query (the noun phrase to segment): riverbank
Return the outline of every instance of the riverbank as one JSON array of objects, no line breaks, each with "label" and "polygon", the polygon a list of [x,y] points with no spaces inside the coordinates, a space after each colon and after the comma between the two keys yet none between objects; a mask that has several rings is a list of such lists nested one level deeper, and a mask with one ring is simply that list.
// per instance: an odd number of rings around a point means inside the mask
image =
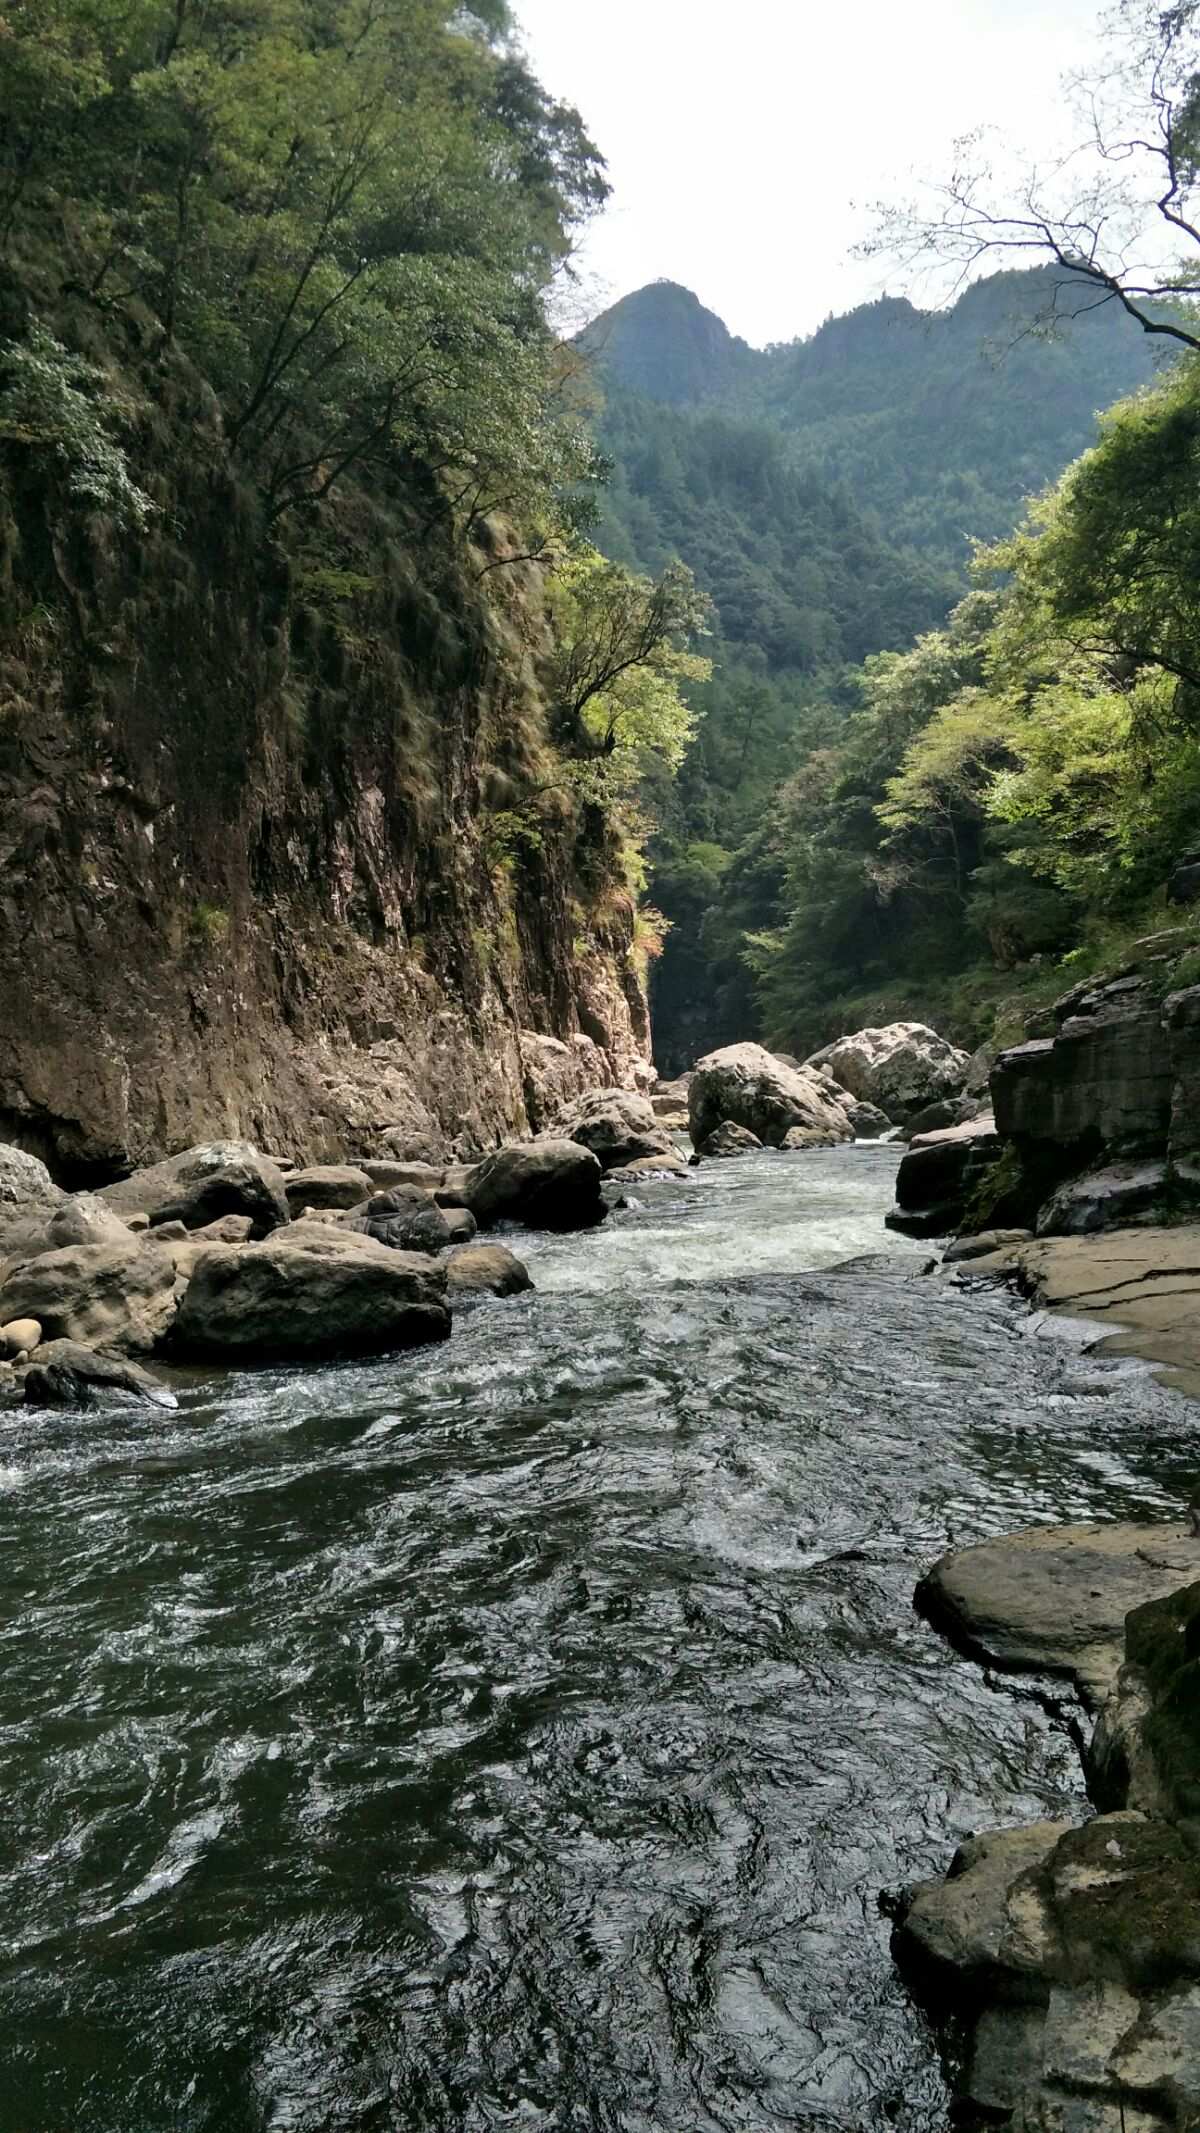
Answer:
[{"label": "riverbank", "polygon": [[[1079,1731],[1092,1818],[1042,1819],[975,1835],[955,1853],[946,1879],[918,1884],[901,1902],[894,1944],[899,1964],[941,2027],[962,2125],[1053,2133],[1190,2133],[1200,2118],[1200,1678],[1200,1531],[1192,1514],[1181,1521],[1043,1525],[946,1552],[916,1586],[917,1606],[956,1646],[991,1667],[1069,1681],[1092,1723]],[[1194,1396],[1200,1388],[1200,1227],[1185,1226],[1049,1239],[971,1239],[984,1250],[950,1262],[949,1279],[966,1291],[1007,1280],[1047,1313],[1107,1329],[1087,1351],[1099,1360],[1139,1357],[1166,1383]]]}]

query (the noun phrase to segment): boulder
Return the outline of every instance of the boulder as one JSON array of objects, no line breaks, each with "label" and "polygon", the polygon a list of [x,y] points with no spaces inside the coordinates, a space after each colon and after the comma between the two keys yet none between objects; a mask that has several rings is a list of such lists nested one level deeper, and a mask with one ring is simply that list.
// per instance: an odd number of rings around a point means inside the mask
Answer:
[{"label": "boulder", "polygon": [[44,1164],[21,1149],[9,1144],[0,1143],[0,1255],[10,1257],[23,1250],[22,1233],[42,1228],[69,1197],[54,1182]]},{"label": "boulder", "polygon": [[1113,1689],[1124,1653],[1125,1619],[1132,1609],[1180,1590],[1200,1579],[1200,1539],[1184,1524],[1112,1523],[1038,1527],[985,1541],[943,1555],[917,1587],[917,1607],[960,1646],[993,1665],[1069,1677],[1089,1707],[1096,1708]]},{"label": "boulder", "polygon": [[1001,1155],[1003,1148],[988,1115],[961,1126],[912,1140],[897,1172],[896,1205],[884,1219],[893,1231],[918,1237],[948,1235],[962,1223],[974,1192]]},{"label": "boulder", "polygon": [[366,1236],[391,1249],[436,1254],[446,1248],[452,1240],[451,1227],[446,1215],[430,1196],[411,1185],[372,1195],[365,1205],[347,1218],[344,1226],[349,1230]]},{"label": "boulder", "polygon": [[1039,1210],[1035,1226],[1038,1236],[1076,1235],[1141,1223],[1160,1223],[1165,1219],[1171,1188],[1166,1160],[1115,1162],[1070,1180],[1055,1191]]},{"label": "boulder", "polygon": [[668,1151],[639,1158],[606,1173],[606,1183],[633,1183],[657,1177],[683,1176],[687,1174],[688,1163],[676,1148],[672,1147]]},{"label": "boulder", "polygon": [[46,1407],[89,1407],[105,1402],[135,1400],[163,1409],[176,1409],[178,1401],[168,1388],[139,1365],[101,1355],[74,1340],[58,1339],[42,1345],[23,1374],[23,1394],[26,1405]]},{"label": "boulder", "polygon": [[852,1100],[845,1105],[846,1116],[855,1140],[882,1138],[895,1130],[889,1116],[873,1104]]},{"label": "boulder", "polygon": [[129,1242],[133,1233],[123,1221],[94,1194],[82,1193],[64,1197],[51,1210],[34,1214],[11,1225],[5,1238],[5,1261],[9,1264],[74,1244]]},{"label": "boulder", "polygon": [[689,1086],[689,1132],[697,1151],[724,1122],[734,1123],[754,1134],[761,1143],[779,1148],[790,1130],[799,1127],[831,1144],[850,1140],[854,1135],[841,1102],[832,1100],[815,1073],[785,1065],[756,1043],[730,1045],[709,1054],[698,1063]]},{"label": "boulder", "polygon": [[449,1242],[452,1246],[463,1245],[471,1242],[477,1234],[478,1226],[469,1209],[464,1207],[439,1210],[443,1217],[448,1232]]},{"label": "boulder", "polygon": [[38,1348],[43,1338],[43,1328],[38,1320],[31,1318],[18,1318],[0,1326],[0,1355],[9,1360]]},{"label": "boulder", "polygon": [[250,1217],[242,1215],[226,1215],[198,1230],[188,1231],[184,1225],[175,1223],[159,1225],[152,1234],[155,1247],[164,1246],[168,1250],[178,1281],[189,1280],[199,1254],[216,1244],[223,1243],[233,1245],[248,1242],[253,1228]]},{"label": "boulder", "polygon": [[904,1125],[924,1107],[962,1092],[970,1063],[969,1056],[925,1025],[914,1022],[899,1022],[878,1028],[868,1028],[843,1037],[814,1055],[806,1065],[825,1069],[850,1094],[883,1110],[894,1124]]},{"label": "boulder", "polygon": [[533,1289],[534,1285],[525,1264],[501,1244],[469,1244],[451,1251],[444,1262],[451,1300],[464,1296],[488,1294],[499,1297],[507,1297]]},{"label": "boulder", "polygon": [[439,1186],[445,1173],[445,1166],[422,1161],[405,1161],[364,1158],[356,1159],[352,1167],[366,1176],[374,1190],[389,1190],[397,1186],[411,1185],[431,1194]]},{"label": "boulder", "polygon": [[966,1263],[998,1253],[1012,1253],[1018,1247],[1032,1240],[1032,1231],[1024,1228],[992,1229],[955,1239],[948,1245],[943,1255],[944,1265]]},{"label": "boulder", "polygon": [[170,1252],[149,1241],[130,1237],[127,1242],[72,1246],[47,1253],[9,1268],[0,1284],[0,1323],[25,1316],[39,1321],[47,1340],[67,1339],[104,1352],[135,1354],[150,1351],[162,1340],[173,1322],[176,1306],[176,1275]]},{"label": "boulder", "polygon": [[465,1163],[447,1166],[442,1175],[440,1184],[432,1189],[435,1204],[445,1209],[468,1207],[467,1191],[478,1165]]},{"label": "boulder", "polygon": [[734,1157],[763,1149],[763,1143],[748,1129],[730,1120],[725,1120],[700,1143],[695,1152],[694,1160]]},{"label": "boulder", "polygon": [[564,1231],[588,1228],[603,1220],[607,1212],[601,1191],[602,1169],[596,1156],[570,1139],[544,1139],[534,1142],[505,1145],[474,1167],[463,1188],[464,1198],[481,1229],[487,1229],[506,1219],[534,1228]]},{"label": "boulder", "polygon": [[172,1349],[183,1356],[239,1362],[319,1358],[383,1352],[441,1340],[451,1331],[445,1269],[426,1256],[391,1249],[365,1236],[345,1234],[326,1225],[296,1225],[305,1235],[281,1234],[240,1247],[217,1246],[200,1255],[182,1299],[172,1332]]},{"label": "boulder", "polygon": [[910,1894],[892,1945],[922,1998],[955,2025],[954,2084],[961,2100],[954,2121],[1023,2128],[1025,2133],[1179,2133],[1200,2123],[1200,1930],[1200,1866],[1186,1833],[1162,1819],[1123,1810],[1096,1815],[1081,1826],[1041,1823],[971,1839],[958,1850],[945,1883],[923,1884]]},{"label": "boulder", "polygon": [[926,1106],[907,1121],[906,1130],[910,1138],[946,1130],[972,1121],[982,1113],[985,1107],[976,1097],[965,1095],[947,1098]]},{"label": "boulder", "polygon": [[344,1210],[359,1206],[371,1197],[372,1180],[364,1170],[344,1165],[323,1165],[292,1171],[283,1182],[289,1212],[294,1216],[306,1208]]},{"label": "boulder", "polygon": [[262,1237],[289,1222],[289,1211],[283,1177],[272,1161],[246,1142],[219,1142],[191,1148],[102,1189],[99,1197],[118,1213],[139,1210],[147,1212],[151,1227],[170,1220],[181,1220],[188,1229],[197,1229],[226,1214],[249,1214],[255,1236]]},{"label": "boulder", "polygon": [[561,1108],[550,1137],[569,1139],[592,1151],[606,1172],[648,1155],[673,1153],[671,1136],[657,1121],[651,1102],[644,1095],[612,1087],[589,1092]]}]

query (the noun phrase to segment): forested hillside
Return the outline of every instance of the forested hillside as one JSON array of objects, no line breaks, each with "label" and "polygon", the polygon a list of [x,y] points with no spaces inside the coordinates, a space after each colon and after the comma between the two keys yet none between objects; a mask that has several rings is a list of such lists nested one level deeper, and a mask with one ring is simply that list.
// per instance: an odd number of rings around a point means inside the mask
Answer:
[{"label": "forested hillside", "polygon": [[[613,463],[598,540],[629,565],[660,570],[673,555],[686,560],[714,602],[711,681],[694,694],[699,730],[674,789],[656,789],[653,896],[672,924],[654,982],[658,1050],[677,1065],[702,1042],[768,1026],[790,1045],[822,1033],[839,1000],[870,985],[905,981],[893,896],[872,879],[875,794],[838,802],[818,853],[823,893],[845,875],[871,918],[865,929],[823,901],[811,923],[821,945],[811,968],[797,941],[797,792],[818,807],[852,770],[837,768],[870,700],[872,655],[905,649],[941,625],[968,588],[972,544],[1010,532],[1028,501],[1096,436],[1096,411],[1154,376],[1155,355],[1136,325],[1113,307],[1067,319],[1056,335],[1035,328],[1055,288],[1044,272],[999,274],[969,288],[950,311],[926,314],[890,298],[829,322],[809,340],[764,351],[748,350],[687,292],[662,282],[626,298],[584,335],[600,397],[596,434]],[[1004,865],[990,896],[1024,911],[1020,940],[1035,954],[1070,917],[1042,877],[1021,887]],[[932,982],[927,940],[912,952],[927,993]],[[990,953],[977,928],[959,962]]]}]

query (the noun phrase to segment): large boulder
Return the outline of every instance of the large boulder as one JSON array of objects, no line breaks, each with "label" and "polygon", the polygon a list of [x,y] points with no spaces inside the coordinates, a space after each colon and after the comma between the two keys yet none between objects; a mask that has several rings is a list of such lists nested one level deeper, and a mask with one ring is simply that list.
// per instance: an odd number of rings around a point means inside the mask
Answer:
[{"label": "large boulder", "polygon": [[1036,1229],[1038,1236],[1087,1234],[1128,1225],[1163,1223],[1170,1191],[1166,1160],[1147,1159],[1140,1161],[1115,1162],[1063,1183],[1037,1212]]},{"label": "large boulder", "polygon": [[297,1224],[301,1237],[288,1232],[240,1247],[215,1247],[199,1257],[183,1296],[172,1332],[172,1349],[184,1356],[242,1362],[346,1356],[405,1348],[446,1338],[451,1326],[445,1269],[426,1256],[393,1250],[365,1236],[348,1236],[325,1224]]},{"label": "large boulder", "polygon": [[198,1229],[227,1214],[249,1214],[255,1237],[264,1237],[290,1220],[283,1175],[272,1161],[246,1142],[217,1142],[191,1148],[101,1189],[100,1197],[120,1215],[144,1210],[152,1226],[177,1219],[190,1229]]},{"label": "large boulder", "polygon": [[[1002,1144],[988,1115],[961,1126],[914,1138],[901,1161],[896,1180],[896,1205],[885,1218],[887,1226],[895,1231],[919,1237],[948,1235],[962,1224],[978,1188],[1002,1156]],[[997,1219],[994,1202],[989,1204],[989,1219]]]},{"label": "large boulder", "polygon": [[61,1196],[56,1204],[12,1223],[7,1232],[4,1247],[5,1264],[10,1264],[75,1244],[129,1243],[133,1234],[128,1225],[95,1194],[80,1193],[72,1196]]},{"label": "large boulder", "polygon": [[573,1100],[561,1110],[553,1128],[553,1136],[573,1140],[593,1153],[606,1171],[650,1155],[674,1153],[674,1145],[668,1131],[658,1122],[651,1100],[638,1093],[611,1087],[590,1092]]},{"label": "large boulder", "polygon": [[47,1253],[9,1268],[0,1284],[0,1323],[27,1317],[40,1322],[45,1340],[67,1339],[106,1353],[133,1354],[148,1352],[161,1342],[173,1322],[176,1308],[176,1272],[169,1250],[131,1236],[127,1242],[72,1246]]},{"label": "large boulder", "polygon": [[362,1234],[391,1249],[436,1254],[453,1242],[452,1227],[445,1214],[430,1195],[415,1187],[400,1186],[371,1196],[363,1207],[348,1217],[344,1225],[347,1229]]},{"label": "large boulder", "polygon": [[697,1150],[726,1120],[745,1128],[766,1145],[780,1147],[791,1128],[803,1128],[819,1144],[830,1145],[850,1140],[854,1134],[842,1103],[832,1099],[815,1073],[788,1066],[757,1044],[747,1042],[723,1047],[698,1061],[688,1091],[689,1133]]},{"label": "large boulder", "polygon": [[[697,1145],[693,1160],[699,1160],[731,1158],[762,1150],[763,1144],[753,1132],[733,1121],[724,1120]],[[783,1145],[788,1145],[786,1135]]]},{"label": "large boulder", "polygon": [[45,1226],[69,1196],[54,1183],[44,1164],[21,1149],[9,1144],[0,1144],[0,1256],[9,1257],[25,1250],[25,1237]]},{"label": "large boulder", "polygon": [[294,1217],[308,1207],[322,1210],[348,1210],[359,1206],[370,1198],[373,1188],[372,1179],[364,1170],[348,1165],[321,1165],[291,1172],[285,1177],[284,1188],[289,1211]]},{"label": "large boulder", "polygon": [[492,1153],[471,1171],[463,1186],[463,1196],[482,1230],[508,1219],[535,1228],[563,1231],[591,1228],[603,1220],[607,1211],[601,1191],[602,1169],[597,1157],[571,1139],[541,1139],[536,1142],[509,1144]]},{"label": "large boulder", "polygon": [[122,1403],[133,1400],[162,1409],[175,1409],[178,1403],[173,1393],[150,1373],[132,1362],[104,1356],[74,1341],[60,1338],[41,1346],[23,1374],[23,1395],[26,1405],[45,1407],[90,1407],[111,1401]]},{"label": "large boulder", "polygon": [[835,1041],[805,1063],[811,1068],[824,1068],[849,1094],[882,1110],[894,1124],[903,1125],[926,1106],[962,1093],[971,1058],[927,1026],[916,1022],[899,1022],[886,1026],[861,1030]]},{"label": "large boulder", "polygon": [[501,1244],[470,1244],[452,1250],[444,1262],[451,1299],[488,1294],[503,1298],[531,1290],[533,1286],[532,1278],[523,1262]]}]

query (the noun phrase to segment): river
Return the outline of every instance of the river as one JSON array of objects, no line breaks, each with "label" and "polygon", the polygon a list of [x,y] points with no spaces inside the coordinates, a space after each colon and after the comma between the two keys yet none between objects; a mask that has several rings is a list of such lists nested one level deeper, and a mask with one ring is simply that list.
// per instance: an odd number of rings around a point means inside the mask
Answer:
[{"label": "river", "polygon": [[790,2127],[941,2133],[948,2109],[934,2042],[892,1968],[879,1893],[942,1867],[970,1829],[1080,1806],[1079,1766],[1064,1714],[1029,1684],[989,1680],[913,1616],[913,1582],[943,1547],[1036,1520],[1173,1511],[1192,1483],[1190,1409],[1131,1365],[1099,1362],[995,1292],[958,1293],[921,1276],[928,1249],[885,1237],[897,1151],[870,1145],[801,1155],[748,1157],[640,1189],[638,1203],[586,1237],[527,1240],[537,1293],[464,1311],[447,1346],[366,1365],[194,1379],[176,1415],[6,1413],[0,1421],[2,1873],[0,2128],[9,2133],[767,2133]]}]

